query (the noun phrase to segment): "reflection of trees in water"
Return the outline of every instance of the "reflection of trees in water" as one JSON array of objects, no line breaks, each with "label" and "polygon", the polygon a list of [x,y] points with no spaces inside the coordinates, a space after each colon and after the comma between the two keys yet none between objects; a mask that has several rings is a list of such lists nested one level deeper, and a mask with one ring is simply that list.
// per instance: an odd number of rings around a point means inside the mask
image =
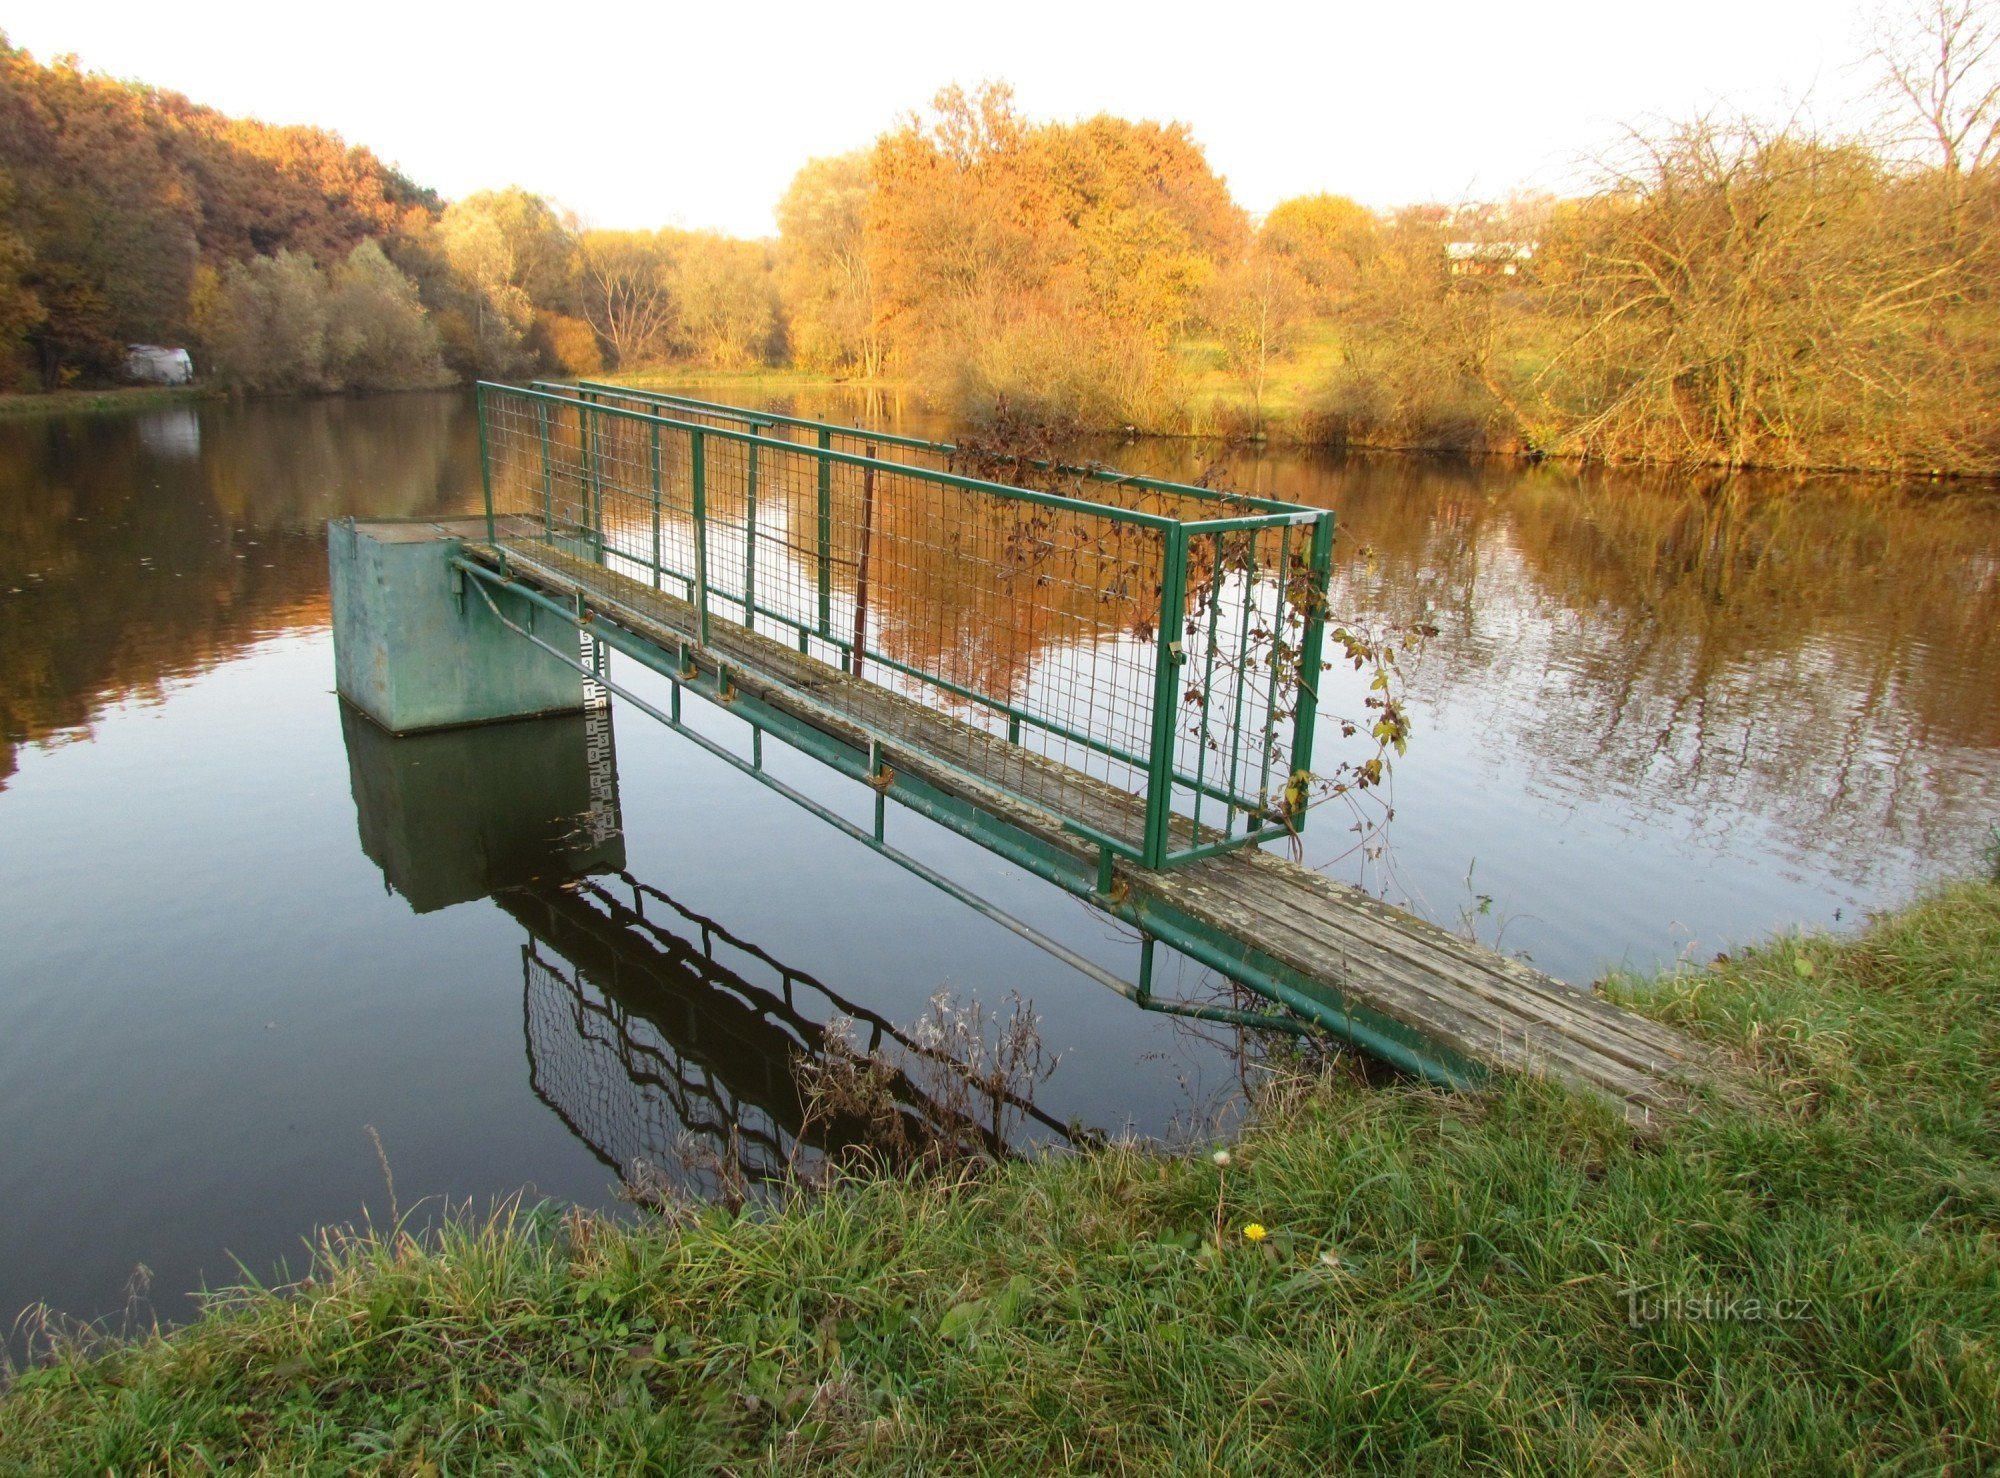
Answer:
[{"label": "reflection of trees in water", "polygon": [[[1468,711],[1524,787],[1549,786],[1570,797],[1611,794],[1634,814],[1680,810],[1701,825],[1766,821],[1796,849],[1841,851],[1856,869],[1879,847],[1931,852],[1963,833],[2000,788],[2000,500],[1976,490],[1930,496],[1867,481],[1625,471],[1281,452],[1227,455],[1218,485],[1337,508],[1343,535],[1333,611],[1393,627],[1428,619],[1442,629],[1413,681],[1421,757],[1424,706]],[[1060,546],[1026,592],[966,572],[942,541],[912,535],[923,510],[885,479],[878,489],[878,555],[869,595],[878,642],[893,656],[989,692],[1019,696],[1067,650],[1087,648],[1131,619],[1133,607],[1089,608],[1070,597],[1101,583],[1090,552]],[[1162,478],[1199,479],[1216,452],[1193,444],[1159,441],[1085,447],[1081,453]],[[851,591],[859,481],[835,478],[836,592]],[[794,530],[812,526],[811,487],[772,480]],[[906,433],[945,436],[950,429],[902,406],[880,411]],[[1149,594],[1159,572],[1143,548],[1129,555],[1135,589]],[[851,419],[855,410],[799,396],[789,409]]]},{"label": "reflection of trees in water", "polygon": [[348,514],[391,517],[471,510],[482,499],[477,425],[470,399],[460,393],[393,395],[360,399],[332,397],[280,403],[233,404],[211,412],[217,418],[204,438],[203,469],[210,497],[232,520],[253,527],[318,531],[327,519]]},{"label": "reflection of trees in water", "polygon": [[1858,498],[1826,487],[1775,497],[1737,483],[1675,493],[1642,489],[1590,495],[1530,482],[1514,500],[1507,541],[1531,576],[1532,603],[1513,600],[1560,635],[1541,678],[1556,700],[1516,720],[1522,743],[1538,741],[1582,783],[1624,782],[1701,810],[1741,806],[1778,824],[1800,844],[1864,856],[1880,845],[1929,852],[2000,788],[2000,579],[1992,554],[2000,508],[1990,501]]},{"label": "reflection of trees in water", "polygon": [[[1749,811],[1808,847],[1934,849],[2000,792],[2000,509],[1989,496],[1921,497],[1842,478],[1810,482],[1477,466],[1410,458],[1273,453],[1230,460],[1223,485],[1337,507],[1346,549],[1373,548],[1373,570],[1343,559],[1334,609],[1387,621],[1434,620],[1442,632],[1415,679],[1421,753],[1423,706],[1452,705],[1474,712],[1531,785],[1541,777],[1569,794],[1616,793],[1637,810],[1678,804],[1731,823]],[[0,775],[11,768],[11,747],[86,725],[102,704],[208,668],[265,635],[325,621],[321,520],[340,513],[410,514],[471,508],[479,499],[476,427],[464,396],[411,396],[203,407],[199,454],[151,450],[135,417],[57,418],[0,424],[0,485],[26,492],[0,501]],[[1094,550],[1059,554],[1028,597],[964,576],[947,545],[908,537],[898,492],[884,480],[871,618],[890,653],[993,693],[1019,693],[1049,655],[1130,620],[1131,608],[1084,608],[1071,596],[1099,584]],[[827,392],[779,408],[935,436],[948,431],[910,405]],[[1184,480],[1200,476],[1213,450],[1175,441],[1086,448],[1131,470]],[[836,589],[850,602],[860,482],[836,479]],[[813,528],[811,485],[772,475],[788,530]],[[1158,578],[1143,548],[1116,552],[1142,590]],[[812,577],[794,554],[802,602]]]},{"label": "reflection of trees in water", "polygon": [[1347,537],[1375,551],[1374,569],[1344,564],[1334,608],[1410,620],[1420,602],[1442,631],[1412,685],[1420,708],[1451,705],[1476,715],[1525,788],[1548,784],[1571,796],[1615,795],[1636,812],[1682,807],[1703,825],[1734,826],[1751,816],[1777,826],[1792,847],[1837,852],[1862,871],[1881,846],[1931,853],[1974,826],[2000,791],[2000,500],[1976,492],[1930,497],[1839,478],[1813,482],[1544,469],[1484,477],[1477,468],[1415,461],[1300,460],[1290,468],[1259,469],[1281,487],[1338,505]]},{"label": "reflection of trees in water", "polygon": [[0,502],[0,779],[12,771],[14,746],[85,728],[108,702],[156,696],[164,685],[207,670],[273,634],[326,624],[323,520],[347,511],[396,516],[459,508],[478,495],[477,435],[467,399],[453,395],[203,406],[198,452],[179,431],[166,455],[143,415],[30,419],[0,425],[0,485],[14,492]]}]

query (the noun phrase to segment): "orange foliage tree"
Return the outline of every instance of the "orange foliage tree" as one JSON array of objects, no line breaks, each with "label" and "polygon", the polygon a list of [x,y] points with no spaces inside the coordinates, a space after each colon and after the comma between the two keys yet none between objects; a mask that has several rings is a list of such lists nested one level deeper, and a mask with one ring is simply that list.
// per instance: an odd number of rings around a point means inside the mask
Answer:
[{"label": "orange foliage tree", "polygon": [[865,244],[880,331],[897,360],[977,415],[1011,402],[1049,420],[1165,422],[1177,413],[1170,342],[1215,270],[1242,250],[1248,224],[1184,128],[1101,117],[1077,124],[1030,124],[1018,114],[1008,87],[990,83],[969,93],[955,86],[938,93],[929,117],[912,116],[875,146]]}]

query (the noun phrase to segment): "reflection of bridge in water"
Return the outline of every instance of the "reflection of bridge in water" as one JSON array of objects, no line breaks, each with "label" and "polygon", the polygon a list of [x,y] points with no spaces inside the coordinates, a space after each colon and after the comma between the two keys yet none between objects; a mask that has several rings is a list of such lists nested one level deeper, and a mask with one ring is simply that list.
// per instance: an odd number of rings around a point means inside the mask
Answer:
[{"label": "reflection of bridge in water", "polygon": [[[726,1177],[756,1185],[839,1153],[881,1143],[978,1145],[996,1155],[1014,1141],[1069,1139],[1072,1130],[1008,1085],[995,1106],[971,1068],[625,871],[608,706],[584,714],[396,739],[344,707],[343,720],[363,850],[418,913],[488,897],[522,926],[523,1018],[531,1087],[581,1142],[623,1179],[665,1180],[708,1194]],[[810,1080],[835,1055],[875,1061],[883,1098],[873,1122],[851,1110],[813,1110]]]},{"label": "reflection of bridge in water", "polygon": [[[706,1182],[717,1162],[731,1162],[751,1182],[779,1178],[808,1150],[817,1155],[866,1146],[876,1135],[851,1113],[808,1122],[808,1091],[802,1077],[826,1049],[825,1030],[837,1020],[852,1023],[851,1049],[897,1064],[884,1083],[908,1144],[979,1137],[993,1154],[1006,1150],[987,1124],[965,1122],[958,1095],[933,1095],[910,1072],[917,1063],[947,1074],[964,1071],[885,1019],[625,873],[606,879],[504,891],[494,900],[530,932],[523,949],[525,1027],[532,1087],[605,1164],[627,1178],[642,1164]],[[1070,1137],[1066,1126],[1010,1090],[1004,1118],[1027,1137]]]}]

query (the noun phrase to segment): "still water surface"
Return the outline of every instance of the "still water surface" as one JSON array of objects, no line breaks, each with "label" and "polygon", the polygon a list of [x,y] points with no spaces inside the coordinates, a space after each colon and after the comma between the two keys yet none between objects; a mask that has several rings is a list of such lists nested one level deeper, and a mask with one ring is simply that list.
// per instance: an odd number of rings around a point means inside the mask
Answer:
[{"label": "still water surface", "polygon": [[[792,1053],[835,1014],[855,1018],[861,1044],[916,1027],[940,988],[1002,1014],[1010,990],[1032,999],[1056,1067],[1014,1129],[1052,1143],[1081,1129],[1206,1134],[1237,1100],[1233,1042],[1138,1012],[621,704],[613,709],[619,836],[581,835],[594,800],[581,721],[391,743],[333,698],[323,527],[330,516],[463,513],[479,505],[476,429],[468,396],[236,405],[0,425],[0,1320],[39,1300],[83,1318],[117,1314],[136,1267],[152,1272],[150,1314],[185,1315],[188,1290],[299,1266],[309,1228],[389,1211],[369,1127],[380,1133],[404,1208],[423,1196],[486,1204],[517,1189],[604,1206],[634,1157],[700,1182],[701,1145],[736,1139],[751,1165],[781,1163],[799,1126]],[[1226,457],[1226,485],[1336,507],[1346,543],[1333,605],[1344,615],[1440,628],[1410,679],[1418,736],[1395,774],[1395,818],[1380,850],[1357,851],[1337,824],[1308,832],[1308,860],[1577,982],[1693,958],[1793,924],[1840,926],[1974,860],[2000,814],[2000,500],[1979,492],[1922,496],[1852,482],[1778,483],[1243,451]],[[1089,911],[905,816],[893,838],[1092,958],[1130,971],[1134,948]],[[908,406],[829,395],[777,406],[927,435],[948,431]],[[1218,451],[1157,442],[1100,452],[1134,469],[1186,479]],[[780,773],[859,820],[865,802],[801,760]],[[908,1048],[907,1112],[941,1092]],[[564,887],[563,856],[601,870]]]}]

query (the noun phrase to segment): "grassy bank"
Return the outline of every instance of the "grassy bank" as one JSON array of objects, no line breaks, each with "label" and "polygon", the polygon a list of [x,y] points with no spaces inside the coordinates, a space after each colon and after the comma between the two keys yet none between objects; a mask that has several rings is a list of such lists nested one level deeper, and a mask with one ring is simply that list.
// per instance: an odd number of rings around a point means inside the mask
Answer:
[{"label": "grassy bank", "polygon": [[946,1183],[860,1182],[782,1213],[696,1213],[638,1232],[547,1209],[464,1225],[425,1248],[400,1239],[330,1239],[322,1267],[296,1290],[226,1299],[194,1327],[24,1373],[0,1405],[0,1471],[204,1470],[230,1464],[432,1472],[511,1464],[543,1472],[854,1463],[871,1468],[1322,1469],[1334,1464],[1417,1470],[1965,1471],[2000,1464],[2000,1029],[2000,882],[1954,886],[1847,939],[1787,939],[1692,975],[1612,987],[1645,1010],[1740,1052],[1753,1098],[1635,1139],[1607,1110],[1525,1082],[1452,1098],[1413,1086],[1368,1087],[1340,1073],[1279,1085],[1228,1164],[1127,1148],[989,1169]]},{"label": "grassy bank", "polygon": [[61,390],[43,393],[0,393],[0,417],[55,416],[89,412],[140,410],[213,398],[221,393],[204,386],[134,386],[99,390]]}]

